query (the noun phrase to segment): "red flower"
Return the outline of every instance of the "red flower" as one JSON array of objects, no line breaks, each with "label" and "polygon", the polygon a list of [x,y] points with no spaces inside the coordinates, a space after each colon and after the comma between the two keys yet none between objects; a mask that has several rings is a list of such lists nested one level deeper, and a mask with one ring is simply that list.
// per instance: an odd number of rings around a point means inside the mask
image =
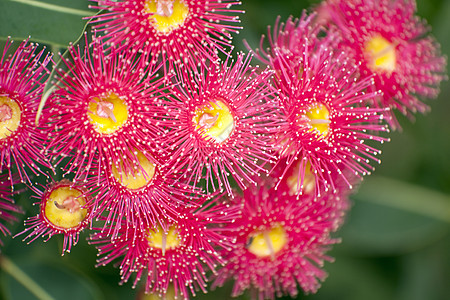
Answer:
[{"label": "red flower", "polygon": [[367,139],[383,142],[388,139],[377,136],[377,132],[388,131],[385,125],[381,125],[384,109],[367,107],[367,103],[377,96],[378,92],[366,92],[373,84],[373,78],[359,78],[358,69],[344,53],[336,53],[332,50],[337,35],[330,31],[325,38],[319,38],[317,28],[311,23],[311,19],[304,14],[300,20],[288,20],[285,26],[275,26],[273,37],[269,35],[270,47],[268,52],[262,52],[259,56],[275,70],[275,83],[279,90],[279,97],[282,123],[274,139],[281,157],[287,158],[281,178],[298,161],[302,161],[297,178],[301,179],[298,186],[299,191],[304,184],[305,173],[311,172],[315,178],[315,191],[318,196],[322,190],[336,189],[336,174],[351,188],[354,179],[347,178],[347,174],[365,175],[373,169],[369,161],[380,162],[375,156],[381,152],[367,144]]},{"label": "red flower", "polygon": [[[59,73],[59,84],[61,88],[55,92],[47,104],[48,110],[44,118],[53,132],[52,139],[48,146],[55,156],[70,157],[70,161],[65,165],[68,172],[75,172],[75,178],[84,179],[94,166],[99,170],[117,163],[121,158],[131,162],[135,157],[134,151],[150,151],[156,154],[159,150],[158,135],[162,133],[157,126],[144,114],[151,114],[156,92],[160,92],[161,79],[156,79],[156,66],[148,65],[146,56],[130,52],[121,52],[113,47],[106,53],[103,43],[95,37],[93,41],[83,52],[78,47],[69,46],[70,59],[63,59],[69,71]],[[160,159],[160,155],[154,155],[154,159]]]},{"label": "red flower", "polygon": [[[135,158],[131,161],[118,160],[100,172],[99,178],[91,178],[88,183],[89,187],[98,191],[94,204],[95,209],[94,218],[106,212],[105,229],[110,239],[115,239],[119,232],[143,232],[162,223],[165,219],[170,219],[169,215],[174,214],[181,207],[196,207],[200,205],[199,191],[176,180],[169,167],[157,162],[150,153],[135,151]],[[185,193],[189,190],[190,194]]]},{"label": "red flower", "polygon": [[270,137],[277,125],[273,114],[275,109],[273,96],[274,90],[270,84],[269,79],[272,73],[266,70],[258,74],[256,69],[249,67],[250,56],[239,55],[237,59],[232,65],[228,66],[228,60],[220,65],[212,65],[208,68],[201,68],[198,73],[178,72],[180,82],[175,84],[171,96],[165,102],[161,100],[160,115],[165,115],[160,124],[169,130],[165,137],[165,143],[170,146],[173,151],[168,161],[168,165],[172,167],[175,172],[180,172],[190,182],[196,183],[202,179],[206,180],[208,189],[217,189],[217,184],[221,191],[223,187],[231,194],[230,180],[235,180],[239,186],[244,187],[244,182],[253,182],[258,173],[265,172],[262,165],[272,159]]},{"label": "red flower", "polygon": [[91,220],[92,198],[87,190],[82,186],[63,179],[62,181],[50,184],[43,190],[36,187],[31,187],[37,194],[33,197],[39,200],[40,212],[37,216],[31,217],[25,221],[26,229],[17,235],[29,233],[24,239],[31,243],[39,237],[47,236],[47,240],[56,234],[63,234],[64,238],[62,254],[67,251],[70,252],[72,246],[76,245],[78,241],[80,232],[87,227]]},{"label": "red flower", "polygon": [[91,239],[91,244],[96,244],[101,257],[98,261],[98,265],[105,265],[121,258],[120,271],[121,269],[122,282],[127,282],[133,273],[135,273],[134,287],[142,278],[145,282],[145,293],[156,293],[164,297],[170,284],[173,284],[175,295],[187,300],[191,292],[194,296],[197,289],[206,293],[207,271],[215,272],[218,264],[224,264],[223,260],[217,251],[221,249],[230,250],[233,239],[225,234],[226,230],[222,227],[231,223],[237,216],[239,209],[235,206],[231,206],[212,201],[199,209],[180,209],[176,215],[162,226],[152,227],[142,231],[133,232],[131,228],[121,227],[119,236],[112,243],[110,237],[100,232],[94,234]]},{"label": "red flower", "polygon": [[[398,109],[402,114],[411,116],[418,111],[423,113],[428,110],[428,106],[421,102],[419,98],[433,98],[438,95],[440,82],[445,79],[446,58],[441,56],[439,46],[433,37],[429,35],[430,28],[416,14],[416,5],[414,0],[363,0],[341,1],[332,0],[326,2],[321,6],[321,10],[326,12],[331,22],[336,24],[342,35],[342,41],[339,46],[341,50],[354,59],[362,62],[359,66],[360,72],[363,76],[374,75],[374,85],[368,89],[372,91],[380,90],[384,93],[378,95],[376,105]],[[391,127],[395,129],[400,127],[393,112],[387,112],[387,120]]]},{"label": "red flower", "polygon": [[241,12],[230,8],[234,5],[241,4],[237,1],[225,0],[198,1],[194,0],[162,0],[114,1],[107,0],[98,2],[99,6],[93,6],[98,9],[107,9],[107,13],[95,16],[92,22],[99,23],[94,28],[105,33],[104,39],[115,45],[132,45],[152,55],[152,59],[156,60],[160,57],[164,62],[169,61],[169,69],[174,65],[186,64],[188,68],[193,69],[199,64],[217,60],[217,51],[226,52],[226,47],[230,46],[231,36],[230,32],[238,32],[240,27],[224,24],[224,22],[238,22],[238,18],[231,15]]},{"label": "red flower", "polygon": [[240,295],[245,289],[251,289],[254,298],[265,299],[272,299],[287,294],[294,298],[298,292],[298,284],[306,293],[315,292],[319,286],[319,281],[325,280],[326,272],[321,269],[324,262],[333,260],[324,253],[338,240],[330,237],[330,233],[335,230],[341,224],[345,208],[347,207],[347,200],[338,199],[335,195],[329,194],[317,200],[312,197],[300,196],[302,197],[291,196],[287,193],[265,187],[264,183],[259,183],[257,188],[253,187],[245,190],[243,196],[237,200],[244,202],[244,206],[240,217],[230,226],[230,232],[236,235],[236,244],[232,251],[220,251],[227,264],[219,270],[212,287],[221,286],[227,281],[233,278],[234,284],[232,292],[233,297]]},{"label": "red flower", "polygon": [[34,123],[43,88],[43,79],[49,72],[45,67],[50,60],[49,56],[44,54],[45,50],[37,52],[36,45],[23,41],[12,55],[7,54],[12,42],[8,40],[0,60],[0,170],[9,169],[9,178],[12,178],[13,168],[17,168],[21,182],[32,182],[26,172],[27,167],[34,173],[43,173],[37,165],[51,167],[43,153],[42,144],[48,139],[48,134]]}]

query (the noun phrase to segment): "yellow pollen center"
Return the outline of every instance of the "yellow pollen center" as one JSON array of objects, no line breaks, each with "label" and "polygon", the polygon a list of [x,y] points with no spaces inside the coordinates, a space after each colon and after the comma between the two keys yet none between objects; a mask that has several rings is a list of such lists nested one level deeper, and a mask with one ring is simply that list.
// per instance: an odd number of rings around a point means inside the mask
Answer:
[{"label": "yellow pollen center", "polygon": [[163,255],[165,255],[166,250],[177,248],[180,244],[180,238],[178,234],[177,230],[175,226],[170,226],[166,233],[159,225],[156,229],[150,229],[148,233],[147,239],[150,247],[157,248],[162,250]]},{"label": "yellow pollen center", "polygon": [[247,243],[247,247],[248,251],[255,255],[259,257],[266,257],[270,256],[274,260],[276,253],[280,252],[287,243],[287,236],[285,231],[281,225],[278,225],[270,229],[260,232],[254,232],[250,234]]},{"label": "yellow pollen center", "polygon": [[152,15],[149,18],[153,25],[155,29],[159,32],[163,34],[169,34],[169,33],[183,25],[189,13],[189,9],[187,5],[182,1],[178,0],[146,0],[144,6],[144,11]]},{"label": "yellow pollen center", "polygon": [[20,124],[21,118],[21,110],[19,104],[15,101],[7,97],[0,96],[0,140],[4,139],[12,135],[18,128]]},{"label": "yellow pollen center", "polygon": [[82,196],[83,194],[81,190],[67,186],[61,186],[51,192],[45,204],[45,216],[50,223],[57,227],[68,229],[77,227],[83,222],[87,214],[87,209],[82,208],[86,203],[86,199]]},{"label": "yellow pollen center", "polygon": [[304,172],[303,183],[302,182],[299,171],[301,162],[298,162],[293,169],[291,176],[287,177],[286,182],[289,188],[290,195],[298,195],[301,191],[309,194],[313,192],[315,187],[316,179],[315,181],[315,176],[313,172],[311,172],[311,166],[309,162],[307,162]]},{"label": "yellow pollen center", "polygon": [[118,165],[113,163],[112,167],[112,173],[115,179],[122,185],[127,188],[132,190],[136,190],[141,188],[149,184],[152,180],[155,174],[156,167],[145,155],[138,151],[136,157],[137,155],[138,162],[133,162],[125,167],[122,160],[120,160]]},{"label": "yellow pollen center", "polygon": [[306,113],[307,120],[310,127],[309,131],[314,132],[318,135],[325,138],[329,131],[329,124],[331,123],[330,118],[329,111],[326,106],[320,103],[316,103],[311,105]]},{"label": "yellow pollen center", "polygon": [[210,102],[206,105],[201,106],[196,108],[193,119],[193,122],[197,131],[200,132],[203,138],[210,139],[218,143],[225,141],[231,134],[234,128],[234,119],[229,109],[223,102],[219,101]]},{"label": "yellow pollen center", "polygon": [[178,293],[178,297],[175,296],[175,290],[172,283],[168,287],[166,292],[164,296],[161,296],[157,294],[157,292],[152,293],[148,294],[142,294],[142,297],[138,299],[143,300],[175,300],[179,299],[180,295]]},{"label": "yellow pollen center", "polygon": [[90,123],[93,124],[96,131],[102,134],[110,134],[115,132],[121,128],[126,122],[128,118],[128,113],[127,106],[123,100],[113,93],[103,98],[95,98],[89,103],[88,110],[88,115]]},{"label": "yellow pollen center", "polygon": [[396,66],[396,52],[395,45],[387,40],[383,37],[378,35],[368,40],[365,44],[365,52],[369,60],[369,66],[373,72],[382,71],[390,73],[394,71]]}]

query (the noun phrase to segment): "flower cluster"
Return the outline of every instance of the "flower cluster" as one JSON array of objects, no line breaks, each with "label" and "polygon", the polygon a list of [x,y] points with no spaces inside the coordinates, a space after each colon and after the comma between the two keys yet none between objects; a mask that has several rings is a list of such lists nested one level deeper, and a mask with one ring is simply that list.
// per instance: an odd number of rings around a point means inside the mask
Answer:
[{"label": "flower cluster", "polygon": [[[312,11],[282,22],[278,19],[258,48],[233,56],[231,34],[239,31],[237,1],[156,0],[110,1],[104,0],[91,7],[102,11],[89,19],[93,30],[85,33],[81,43],[69,46],[50,76],[46,67],[51,57],[25,40],[12,55],[6,54],[12,44],[8,41],[0,62],[0,170],[6,174],[0,177],[0,221],[15,221],[13,213],[21,211],[11,200],[13,183],[22,182],[30,187],[40,209],[37,215],[25,220],[24,240],[31,242],[40,237],[64,236],[63,255],[78,242],[80,232],[88,228],[91,232],[89,242],[99,250],[98,265],[119,264],[122,282],[133,281],[133,286],[142,285],[144,292],[164,298],[168,295],[188,299],[199,291],[207,293],[209,282],[214,287],[233,281],[232,297],[250,289],[253,298],[262,299],[316,292],[326,275],[323,264],[333,259],[325,253],[340,240],[334,236],[350,207],[349,196],[365,175],[371,174],[380,153],[379,144],[389,141],[388,130],[400,128],[393,110],[408,114],[426,111],[426,106],[419,98],[436,96],[445,71],[446,59],[440,55],[437,43],[417,16],[413,0],[326,0]],[[47,174],[47,184],[33,183],[38,174]],[[57,179],[54,170],[62,170],[64,179]],[[42,112],[37,113],[42,98],[46,100]],[[0,231],[10,234],[4,224],[0,224]],[[253,60],[261,62],[262,66],[251,65]]]}]

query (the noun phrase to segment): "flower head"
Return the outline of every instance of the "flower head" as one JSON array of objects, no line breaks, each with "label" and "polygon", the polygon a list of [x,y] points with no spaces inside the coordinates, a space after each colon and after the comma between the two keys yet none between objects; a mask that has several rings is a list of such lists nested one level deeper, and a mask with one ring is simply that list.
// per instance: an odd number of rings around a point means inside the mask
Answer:
[{"label": "flower head", "polygon": [[[93,178],[89,180],[88,186],[98,191],[94,204],[95,210],[94,217],[98,217],[105,212],[107,216],[104,230],[112,240],[122,231],[135,237],[134,231],[142,232],[160,224],[176,212],[179,207],[193,207],[201,205],[200,192],[176,180],[169,167],[160,163],[154,159],[150,153],[135,151],[135,157],[132,161],[120,159],[107,166],[102,170],[99,178]],[[127,229],[122,229],[123,225]],[[190,191],[189,195],[186,190]]]},{"label": "flower head", "polygon": [[[59,83],[60,89],[56,90],[47,104],[48,110],[44,117],[53,132],[52,139],[48,146],[55,156],[65,157],[69,156],[70,160],[65,167],[68,172],[75,171],[75,177],[84,179],[94,166],[99,170],[118,162],[119,158],[130,162],[135,157],[134,150],[158,153],[158,135],[161,131],[143,114],[152,114],[153,101],[160,89],[161,80],[156,79],[156,66],[148,65],[146,56],[130,52],[121,52],[113,47],[106,53],[103,43],[94,36],[92,43],[83,51],[73,46],[68,47],[71,59],[63,59],[69,71],[59,71]],[[154,154],[155,159],[159,159],[160,155]]]},{"label": "flower head", "polygon": [[357,175],[370,173],[372,169],[371,161],[380,162],[376,157],[380,152],[367,143],[366,139],[383,142],[388,139],[377,136],[378,132],[389,131],[382,123],[384,109],[370,107],[366,105],[379,93],[365,91],[374,84],[372,78],[359,78],[358,67],[343,53],[333,51],[332,47],[337,37],[332,31],[324,38],[320,38],[308,17],[304,14],[300,20],[288,19],[286,26],[276,26],[276,32],[269,38],[271,45],[268,52],[264,52],[260,55],[275,71],[275,83],[279,90],[279,104],[283,123],[279,128],[274,139],[281,157],[286,158],[285,169],[281,176],[285,176],[288,169],[298,161],[303,161],[298,169],[299,189],[304,185],[309,172],[315,175],[315,191],[318,196],[322,190],[336,189],[336,174],[351,188],[353,179],[347,178],[345,174],[352,173]]},{"label": "flower head", "polygon": [[32,182],[26,172],[27,167],[34,173],[41,173],[39,166],[51,167],[43,153],[42,145],[48,138],[47,133],[41,128],[36,126],[35,122],[36,114],[44,84],[44,79],[49,73],[46,66],[50,59],[48,55],[44,54],[45,50],[37,51],[36,45],[30,44],[26,41],[22,42],[13,54],[7,55],[12,43],[9,39],[6,44],[0,59],[0,170],[8,169],[12,179],[13,168],[17,168],[21,182]]},{"label": "flower head", "polygon": [[60,234],[64,235],[63,249],[62,254],[66,251],[70,253],[71,247],[78,242],[80,232],[87,227],[91,220],[92,198],[87,190],[82,186],[66,180],[61,181],[50,184],[42,190],[36,187],[30,187],[36,192],[35,198],[39,200],[40,211],[38,215],[30,218],[25,222],[26,229],[17,235],[28,233],[24,240],[28,240],[29,244],[41,236],[47,236],[47,240],[56,234]]},{"label": "flower head", "polygon": [[[208,188],[212,185],[213,189],[224,188],[231,194],[230,177],[243,187],[245,181],[252,182],[259,172],[265,171],[262,166],[266,162],[272,160],[271,152],[270,135],[276,126],[272,113],[275,109],[273,96],[274,90],[268,81],[272,72],[266,71],[259,73],[249,65],[250,56],[239,55],[237,59],[232,65],[228,66],[228,60],[220,65],[212,65],[208,68],[201,68],[198,73],[179,72],[179,83],[175,85],[172,91],[172,97],[161,103],[161,115],[167,114],[160,124],[169,130],[164,140],[173,150],[167,163],[177,172],[181,172],[188,181],[196,183],[202,179],[206,179]],[[206,170],[204,177],[201,173]]]},{"label": "flower head", "polygon": [[[325,10],[331,22],[335,23],[343,36],[339,48],[357,61],[363,62],[359,65],[360,72],[363,76],[374,75],[374,85],[369,90],[380,90],[384,93],[378,95],[376,105],[397,109],[402,113],[410,116],[417,112],[425,112],[429,107],[418,98],[423,97],[434,98],[439,94],[439,83],[446,78],[445,72],[446,62],[445,57],[441,56],[439,46],[433,37],[429,35],[430,28],[416,14],[416,5],[414,0],[362,0],[342,1],[333,0],[324,2],[320,9]],[[387,112],[387,120],[393,129],[400,127],[393,112]]]},{"label": "flower head", "polygon": [[238,215],[238,207],[212,201],[198,209],[179,209],[177,214],[161,226],[151,227],[143,231],[135,232],[136,236],[133,238],[125,231],[132,230],[122,226],[119,236],[111,243],[110,238],[100,231],[92,236],[91,243],[96,244],[101,257],[98,261],[99,265],[104,265],[121,258],[120,268],[123,283],[128,281],[132,274],[136,273],[135,286],[139,280],[144,279],[146,293],[160,294],[163,298],[172,283],[176,297],[187,299],[199,289],[206,293],[207,272],[216,270],[218,264],[224,263],[218,252],[219,249],[230,249],[233,239],[225,234],[222,228],[233,221]]},{"label": "flower head", "polygon": [[241,3],[237,1],[229,0],[198,1],[194,0],[164,0],[112,1],[108,0],[99,2],[95,8],[108,10],[108,12],[95,17],[93,22],[98,23],[94,28],[105,33],[104,38],[113,44],[120,44],[125,41],[126,45],[133,45],[152,55],[152,59],[162,58],[163,62],[169,61],[169,68],[176,64],[185,64],[192,68],[210,61],[217,61],[217,51],[226,52],[225,48],[231,43],[231,32],[238,32],[240,27],[224,24],[231,22],[238,22],[238,18],[232,15],[241,12],[230,8]]},{"label": "flower head", "polygon": [[324,253],[338,240],[330,238],[330,233],[336,229],[342,221],[344,210],[342,205],[344,201],[339,199],[333,194],[327,194],[331,198],[324,197],[319,200],[309,197],[296,197],[272,188],[268,189],[263,183],[259,183],[257,188],[253,187],[245,190],[242,198],[237,200],[245,203],[240,217],[232,225],[231,234],[236,235],[236,243],[232,251],[220,251],[227,263],[216,276],[213,286],[221,286],[227,281],[233,278],[234,282],[232,293],[233,297],[240,295],[245,289],[251,289],[259,299],[273,299],[286,293],[295,298],[298,292],[298,285],[307,293],[316,291],[319,286],[319,282],[326,277],[326,273],[321,268],[324,262],[332,259]]}]

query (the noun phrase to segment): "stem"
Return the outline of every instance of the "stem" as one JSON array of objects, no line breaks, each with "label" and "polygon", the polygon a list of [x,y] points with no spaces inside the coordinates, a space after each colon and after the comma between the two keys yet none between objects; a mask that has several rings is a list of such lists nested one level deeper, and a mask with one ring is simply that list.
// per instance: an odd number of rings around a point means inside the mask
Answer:
[{"label": "stem", "polygon": [[4,255],[0,257],[0,265],[3,270],[15,279],[30,291],[37,298],[41,300],[53,300],[55,299],[51,296],[41,287],[30,277],[25,273],[13,262]]}]

